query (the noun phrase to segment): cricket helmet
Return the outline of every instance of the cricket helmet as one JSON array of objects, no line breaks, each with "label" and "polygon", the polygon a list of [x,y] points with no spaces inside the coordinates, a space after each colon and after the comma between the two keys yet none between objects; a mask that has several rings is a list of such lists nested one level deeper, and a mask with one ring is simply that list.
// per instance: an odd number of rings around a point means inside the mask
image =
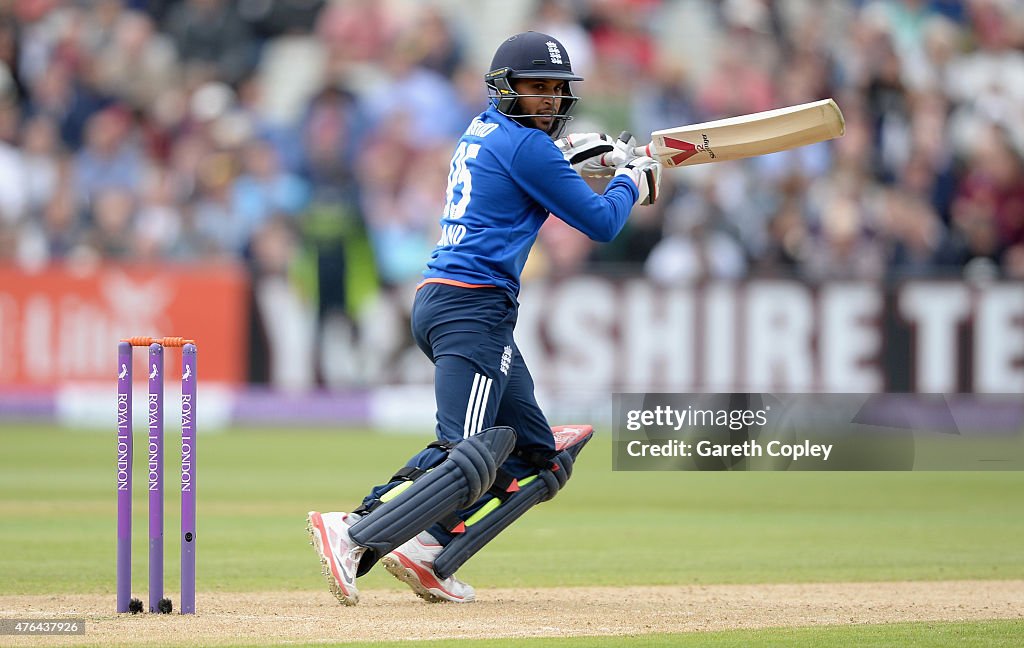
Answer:
[{"label": "cricket helmet", "polygon": [[521,95],[513,90],[512,81],[516,79],[554,79],[566,81],[559,107],[548,133],[557,138],[570,118],[570,113],[578,99],[571,92],[568,82],[584,80],[573,72],[567,52],[558,40],[543,33],[529,31],[512,36],[502,43],[496,51],[485,79],[490,100],[498,112],[514,118],[546,117],[550,115],[516,113],[516,106],[520,97],[527,96],[552,96],[548,95]]}]

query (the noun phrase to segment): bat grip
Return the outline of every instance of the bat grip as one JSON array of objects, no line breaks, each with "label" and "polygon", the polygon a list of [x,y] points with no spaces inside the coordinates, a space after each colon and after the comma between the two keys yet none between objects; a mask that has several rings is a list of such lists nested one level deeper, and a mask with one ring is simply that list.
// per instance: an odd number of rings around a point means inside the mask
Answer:
[{"label": "bat grip", "polygon": [[[637,156],[650,156],[650,151],[649,153],[650,144],[643,146],[635,146],[630,149],[632,155]],[[623,131],[619,136],[618,141],[627,144],[634,139],[632,134],[628,131]]]}]

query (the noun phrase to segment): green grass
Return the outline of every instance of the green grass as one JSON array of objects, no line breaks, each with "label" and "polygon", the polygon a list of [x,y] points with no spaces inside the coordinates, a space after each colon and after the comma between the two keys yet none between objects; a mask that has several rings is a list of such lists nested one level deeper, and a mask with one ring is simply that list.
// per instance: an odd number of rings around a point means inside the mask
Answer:
[{"label": "green grass", "polygon": [[[514,645],[526,648],[685,648],[689,647],[724,648],[775,648],[811,648],[856,646],[860,648],[890,648],[894,646],[913,646],[923,648],[946,648],[954,645],[958,648],[991,648],[1019,646],[1024,628],[1024,621],[992,621],[964,623],[904,623],[880,625],[831,626],[808,628],[776,628],[757,630],[640,635],[636,636],[516,639]],[[415,643],[416,648],[440,648],[455,645],[465,648],[505,648],[510,645],[509,639],[479,640],[461,640],[456,641],[428,641]],[[330,644],[352,648],[409,648],[410,642],[374,642],[364,643]],[[319,643],[310,645],[325,646]]]},{"label": "green grass", "polygon": [[[597,437],[581,457],[572,481],[556,500],[538,507],[468,564],[461,573],[479,587],[629,584],[663,584],[1024,578],[1024,473],[728,473],[612,472],[610,441]],[[304,529],[306,510],[352,509],[370,486],[389,475],[428,439],[353,432],[248,430],[200,436],[197,452],[199,580],[204,591],[320,590],[323,583],[312,563]],[[115,558],[114,433],[69,432],[46,427],[0,427],[0,573],[4,575],[1,594],[100,593],[113,589]],[[137,435],[134,564],[136,574],[146,570],[146,512],[143,439]],[[167,488],[167,588],[177,588],[177,495]],[[377,569],[362,581],[364,588],[400,586]],[[176,438],[168,435],[166,474],[175,474]]]}]

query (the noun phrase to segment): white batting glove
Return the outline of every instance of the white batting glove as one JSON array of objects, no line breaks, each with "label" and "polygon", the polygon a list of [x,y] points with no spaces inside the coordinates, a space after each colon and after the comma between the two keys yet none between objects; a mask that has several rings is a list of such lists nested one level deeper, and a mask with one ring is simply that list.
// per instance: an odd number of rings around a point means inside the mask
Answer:
[{"label": "white batting glove", "polygon": [[644,156],[634,158],[616,171],[614,176],[627,175],[635,183],[639,191],[639,196],[635,204],[646,205],[653,204],[657,199],[659,190],[662,167],[661,163],[649,157]]},{"label": "white batting glove", "polygon": [[609,178],[613,176],[616,169],[622,167],[631,160],[637,157],[633,152],[636,142],[635,137],[624,131],[616,141],[609,136],[599,133],[590,133],[571,135],[555,142],[567,160],[581,176],[596,178]]},{"label": "white batting glove", "polygon": [[636,143],[636,138],[627,131],[623,131],[613,144],[613,149],[599,158],[596,162],[592,161],[585,170],[596,172],[600,168],[602,177],[609,177],[613,175],[615,170],[624,166],[638,156],[633,153]]},{"label": "white batting glove", "polygon": [[590,169],[601,168],[601,164],[595,164],[602,156],[614,150],[614,144],[609,136],[601,133],[578,133],[569,135],[554,142],[575,171],[581,175],[595,177]]}]

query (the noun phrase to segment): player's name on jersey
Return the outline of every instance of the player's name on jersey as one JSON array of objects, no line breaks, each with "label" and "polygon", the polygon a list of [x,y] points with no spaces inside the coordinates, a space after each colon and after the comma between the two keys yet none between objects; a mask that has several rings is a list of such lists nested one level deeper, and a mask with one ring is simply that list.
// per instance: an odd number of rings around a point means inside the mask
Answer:
[{"label": "player's name on jersey", "polygon": [[475,118],[470,124],[465,133],[467,135],[474,136],[482,138],[485,137],[499,127],[497,123],[486,124],[478,118]]}]

